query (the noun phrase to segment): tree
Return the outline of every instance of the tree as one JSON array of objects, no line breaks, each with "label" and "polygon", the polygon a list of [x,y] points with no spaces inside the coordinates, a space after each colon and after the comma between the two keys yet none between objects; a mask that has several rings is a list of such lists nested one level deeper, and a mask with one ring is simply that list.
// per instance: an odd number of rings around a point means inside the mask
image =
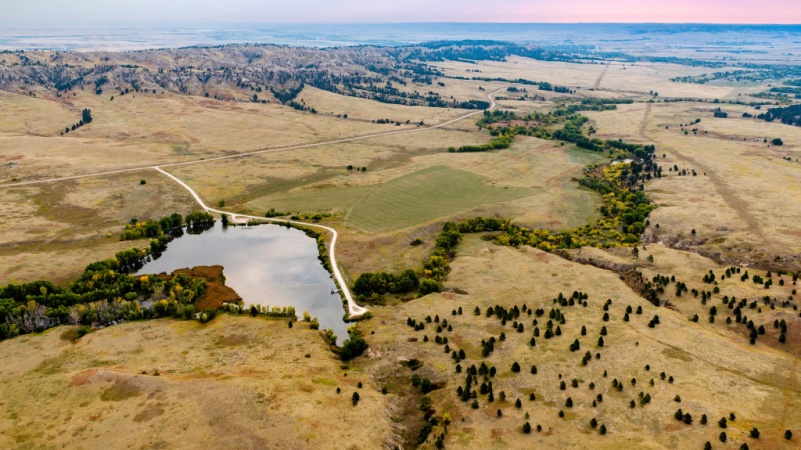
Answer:
[{"label": "tree", "polygon": [[527,434],[531,433],[531,426],[529,422],[527,422],[523,425],[522,429],[525,434]]},{"label": "tree", "polygon": [[351,339],[346,340],[343,344],[339,351],[339,356],[342,361],[347,361],[361,355],[368,347],[367,343],[359,336],[352,336]]},{"label": "tree", "polygon": [[358,392],[354,392],[352,396],[352,400],[353,406],[356,406],[358,403],[360,399]]},{"label": "tree", "polygon": [[599,433],[602,435],[605,435],[607,431],[607,429],[603,423],[599,429]]},{"label": "tree", "polygon": [[511,367],[512,372],[520,372],[520,367],[518,363],[516,362],[514,362]]},{"label": "tree", "polygon": [[90,110],[85,108],[82,112],[82,123],[87,124],[91,123],[93,119],[91,115],[91,111]]},{"label": "tree", "polygon": [[432,391],[433,389],[433,385],[430,379],[428,378],[423,378],[421,384],[421,389],[424,394],[426,394]]},{"label": "tree", "polygon": [[573,406],[573,403],[572,398],[568,397],[566,401],[565,406],[569,408]]},{"label": "tree", "polygon": [[790,440],[792,439],[792,431],[788,429],[788,430],[785,431],[784,435],[785,439]]},{"label": "tree", "polygon": [[500,409],[498,409],[496,415],[497,413],[497,417],[502,417],[503,413],[502,415],[502,410]]},{"label": "tree", "polygon": [[515,407],[519,409],[520,408],[522,407],[522,403],[520,399],[518,398],[515,403]]},{"label": "tree", "polygon": [[770,142],[775,146],[782,146],[783,144],[783,142],[781,138],[775,138]]},{"label": "tree", "polygon": [[719,436],[719,440],[723,443],[724,443],[727,441],[727,437],[726,432],[721,432]]},{"label": "tree", "polygon": [[636,260],[639,256],[639,251],[637,247],[634,247],[631,252],[632,255]]},{"label": "tree", "polygon": [[758,429],[755,426],[750,432],[750,436],[753,438],[757,439],[760,437],[760,433]]}]

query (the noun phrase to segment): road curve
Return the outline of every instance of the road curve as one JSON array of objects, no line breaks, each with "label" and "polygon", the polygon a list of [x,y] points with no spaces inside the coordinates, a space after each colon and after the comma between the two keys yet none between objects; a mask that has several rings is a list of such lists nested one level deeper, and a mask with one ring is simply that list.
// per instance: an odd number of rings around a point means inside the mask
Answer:
[{"label": "road curve", "polygon": [[336,280],[347,301],[348,313],[349,318],[356,318],[361,316],[369,310],[360,306],[355,302],[349,289],[339,269],[335,255],[335,248],[338,235],[337,230],[323,225],[289,220],[261,217],[235,213],[211,208],[205,204],[196,192],[188,185],[178,178],[159,167],[154,167],[154,169],[174,180],[188,191],[205,211],[221,214],[227,214],[233,217],[241,217],[263,221],[267,221],[283,223],[289,223],[309,227],[320,228],[332,233],[332,240],[330,245],[329,256],[331,266]]},{"label": "road curve", "polygon": [[[483,111],[475,111],[455,119],[436,125],[428,127],[377,133],[332,141],[283,147],[274,149],[262,150],[233,155],[176,163],[170,163],[157,166],[149,166],[111,171],[18,183],[0,185],[0,187],[12,187],[99,176],[123,173],[150,169],[158,171],[176,182],[188,191],[199,205],[206,211],[221,214],[227,214],[233,217],[241,217],[263,221],[294,224],[302,226],[322,229],[333,234],[329,252],[330,263],[336,280],[347,301],[348,314],[349,318],[357,318],[369,311],[355,302],[336,261],[335,248],[338,234],[335,229],[323,225],[289,220],[261,217],[235,213],[216,209],[207,206],[196,192],[187,184],[162,168],[244,157],[258,154],[342,143],[382,136],[422,131],[439,128],[475,115],[483,113]],[[496,106],[493,96],[504,88],[500,88],[486,95],[490,102],[490,107],[486,110],[493,110]]]},{"label": "road curve", "polygon": [[[484,112],[478,110],[440,124],[427,127],[422,127],[376,133],[316,143],[294,145],[269,149],[258,150],[231,155],[200,159],[188,161],[162,164],[158,167],[172,167],[196,164],[244,157],[261,154],[291,150],[324,146],[356,141],[385,136],[423,131],[440,128]],[[13,183],[0,184],[0,188],[5,187],[15,187],[86,178],[134,172],[145,170],[158,169],[156,166],[151,165],[93,173]],[[496,106],[493,95],[505,88],[500,88],[488,94],[487,97],[490,101],[490,107],[486,110],[492,110]]]}]

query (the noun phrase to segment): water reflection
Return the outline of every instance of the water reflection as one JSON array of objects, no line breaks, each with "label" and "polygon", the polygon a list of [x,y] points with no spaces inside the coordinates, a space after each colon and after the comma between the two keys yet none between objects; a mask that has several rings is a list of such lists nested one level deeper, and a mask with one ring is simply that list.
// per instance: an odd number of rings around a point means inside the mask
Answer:
[{"label": "water reflection", "polygon": [[158,258],[146,263],[136,274],[171,272],[176,269],[205,265],[223,265],[227,285],[234,289],[243,299],[246,305],[256,304],[266,306],[294,306],[298,315],[305,311],[318,318],[321,329],[331,328],[337,336],[340,344],[347,336],[347,324],[343,321],[344,309],[339,295],[330,293],[337,288],[330,275],[322,266],[317,258],[318,252],[316,241],[298,230],[277,225],[263,225],[246,228],[240,227],[222,227],[220,223],[200,234],[187,234],[170,242],[166,250]]}]

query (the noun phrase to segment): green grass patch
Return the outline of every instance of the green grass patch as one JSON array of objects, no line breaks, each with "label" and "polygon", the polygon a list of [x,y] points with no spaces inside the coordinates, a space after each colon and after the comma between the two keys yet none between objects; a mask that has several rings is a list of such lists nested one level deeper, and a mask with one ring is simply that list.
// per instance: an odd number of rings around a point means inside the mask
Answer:
[{"label": "green grass patch", "polygon": [[255,207],[306,213],[330,210],[344,211],[345,222],[355,227],[372,232],[389,232],[466,212],[478,206],[515,200],[533,195],[536,191],[530,188],[504,187],[495,187],[485,184],[486,178],[479,175],[445,166],[435,166],[418,171],[381,184],[328,189],[293,193],[264,197],[254,202]]},{"label": "green grass patch", "polygon": [[316,384],[320,384],[328,386],[335,387],[339,384],[334,380],[323,378],[316,378],[311,381]]}]

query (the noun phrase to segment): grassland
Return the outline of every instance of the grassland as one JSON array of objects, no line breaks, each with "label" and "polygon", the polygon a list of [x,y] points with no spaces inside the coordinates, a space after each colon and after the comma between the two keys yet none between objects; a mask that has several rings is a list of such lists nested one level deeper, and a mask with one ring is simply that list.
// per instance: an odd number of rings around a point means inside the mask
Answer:
[{"label": "grassland", "polygon": [[358,186],[290,194],[264,198],[260,200],[262,207],[269,205],[280,211],[291,210],[292,206],[303,205],[306,209],[298,212],[305,213],[320,211],[344,212],[343,221],[356,228],[370,232],[389,232],[467,211],[479,205],[498,203],[529,196],[533,192],[525,188],[495,188],[483,185],[484,179],[477,175],[443,166],[434,166],[395,179],[385,183],[369,186]]},{"label": "grassland", "polygon": [[[793,448],[783,437],[784,429],[797,429],[801,400],[795,357],[761,337],[754,347],[731,325],[688,322],[687,314],[704,309],[697,298],[682,296],[673,309],[655,307],[633,292],[612,272],[574,263],[536,250],[497,247],[473,236],[461,243],[446,286],[460,293],[437,293],[399,306],[372,308],[376,319],[363,324],[371,337],[372,351],[381,356],[359,362],[378,384],[386,383],[399,393],[407,389],[414,372],[441,387],[430,394],[436,414],[449,414],[453,421],[446,434],[446,448],[700,448],[709,440],[718,449],[719,418],[734,413],[737,419],[726,429],[731,447],[747,442],[750,448]],[[463,368],[484,363],[497,368],[497,376],[489,378],[494,384],[495,402],[489,403],[484,395],[478,395],[478,410],[459,400],[455,388],[464,385],[465,373],[455,373],[452,356],[432,340],[437,336],[447,336],[450,350],[464,350],[467,358],[459,362]],[[720,273],[721,268],[703,257],[656,246],[647,247],[656,257],[648,273],[674,273],[693,287],[706,286],[696,277],[710,267]],[[499,305],[508,309],[525,306],[545,309],[544,317],[522,315],[523,333],[515,332],[511,322],[503,326],[497,317],[485,318],[485,309]],[[567,319],[561,326],[562,335],[550,339],[536,338],[536,347],[530,347],[534,318],[543,332],[551,309],[560,309]],[[551,303],[561,292],[568,298],[575,289],[588,295],[587,306],[561,306]],[[482,357],[480,342],[494,336],[497,340],[502,332],[506,335],[489,357]],[[769,323],[778,316],[790,319],[793,311],[779,310],[753,316],[754,321]],[[435,332],[436,323],[425,323],[427,315],[447,320],[453,331]],[[424,363],[416,372],[401,367],[397,361],[416,358]],[[695,418],[691,426],[675,420],[673,416],[678,407]],[[629,323],[622,320],[628,305],[643,309],[642,315],[632,314]],[[426,329],[416,332],[406,324],[407,317],[424,322]],[[719,306],[723,293],[743,295],[725,285],[712,302]],[[602,355],[583,366],[580,359],[586,350]],[[594,417],[609,430],[603,437],[589,423]],[[543,429],[526,435],[520,430],[525,422]],[[763,433],[758,441],[747,436],[753,426]],[[649,393],[652,402],[641,407],[639,393]],[[607,331],[602,348],[596,345],[603,326]],[[603,320],[606,299],[611,299],[608,322]],[[657,314],[661,323],[652,329],[646,323]],[[582,345],[576,353],[567,349],[576,338]],[[614,378],[626,385],[621,392],[611,387]],[[629,256],[606,256],[639,264]],[[519,374],[510,371],[515,361],[523,368]],[[707,425],[698,424],[703,413],[710,419]],[[591,405],[597,394],[603,394],[603,402]],[[672,383],[659,377],[662,372],[674,379]],[[568,396],[573,400],[573,407],[564,406]],[[537,375],[529,373],[531,365],[537,365]],[[474,307],[481,309],[481,316],[473,316]],[[737,289],[749,289],[737,279]],[[500,391],[506,392],[506,401],[499,400]],[[451,315],[461,306],[464,315]],[[559,389],[560,380],[568,384],[565,390]],[[517,398],[523,403],[521,408],[513,406]],[[578,388],[570,386],[573,379],[578,380]],[[497,418],[496,410],[503,410],[503,417]],[[579,333],[586,326],[587,336]]]},{"label": "grassland", "polygon": [[[793,448],[801,434],[801,381],[798,376],[801,330],[792,278],[774,269],[801,270],[798,198],[801,128],[741,118],[757,109],[725,101],[751,101],[768,85],[672,83],[669,78],[709,73],[710,68],[648,63],[571,64],[512,57],[508,61],[440,62],[433,64],[451,77],[521,78],[572,87],[576,94],[557,93],[522,84],[530,98],[502,91],[498,107],[522,114],[550,111],[564,102],[590,98],[626,98],[635,101],[611,111],[585,112],[596,138],[655,145],[663,177],[645,182],[644,192],[657,204],[636,259],[629,250],[575,249],[564,258],[529,248],[498,247],[479,235],[467,235],[456,250],[444,291],[413,300],[396,298],[372,309],[373,318],[358,325],[371,349],[344,368],[317,334],[299,323],[290,331],[284,322],[223,315],[209,324],[163,320],[129,323],[97,331],[74,342],[75,329],[61,328],[0,343],[0,408],[8,413],[0,423],[0,447],[33,448],[124,446],[171,448],[233,447],[318,448],[335,442],[338,448],[415,447],[423,424],[422,393],[409,382],[414,372],[433,381],[436,388],[429,394],[436,417],[451,416],[447,433],[438,424],[421,448],[432,448],[440,432],[447,448],[702,448],[707,440],[716,448]],[[136,93],[114,98],[83,90],[59,97],[37,90],[37,98],[0,91],[0,184],[152,165],[199,161],[169,168],[209,204],[258,215],[272,208],[299,214],[332,213],[321,222],[340,231],[336,257],[351,280],[366,271],[417,269],[429,258],[443,221],[479,216],[501,216],[525,226],[559,231],[580,226],[598,217],[599,195],[576,184],[586,165],[608,161],[607,155],[522,135],[507,150],[452,154],[446,148],[486,143],[491,135],[476,126],[476,117],[426,129],[464,114],[464,110],[383,104],[306,87],[296,99],[319,113],[301,112],[280,104],[247,102],[251,91],[221,84],[210,91],[241,101],[222,101],[195,95]],[[118,242],[118,233],[130,218],[152,218],[196,208],[190,196],[167,178],[147,169],[135,172],[0,189],[0,284],[45,278],[66,284],[89,263],[139,243]],[[448,336],[450,351],[464,350],[463,369],[483,361],[497,368],[494,403],[479,395],[476,409],[455,394],[466,378],[434,336]],[[435,91],[445,98],[484,100],[487,92],[512,85],[505,82],[441,78],[442,85],[409,82],[400,91]],[[767,331],[752,346],[744,325],[733,322],[722,296],[759,302],[744,313]],[[630,288],[633,270],[647,279],[674,275],[656,307]],[[483,313],[491,306],[513,307],[544,308],[545,317],[522,316],[523,333]],[[734,277],[709,284],[701,280],[712,269],[718,276],[731,264],[763,277],[769,267],[777,284],[768,288]],[[531,344],[535,317],[542,332],[552,307],[566,314],[561,335]],[[415,132],[286,150],[282,147],[400,130]],[[552,299],[578,291],[588,294],[587,306],[557,306]],[[61,137],[60,132],[79,117],[81,108],[91,108],[95,121]],[[728,444],[719,443],[718,419],[733,413],[738,417],[726,429]],[[675,296],[676,281],[711,294],[706,301],[691,293]],[[507,335],[486,358],[481,355],[481,340]],[[774,319],[788,323],[788,342],[779,343]],[[438,332],[428,316],[448,319],[454,330]],[[262,149],[270,151],[242,158],[200,161]],[[673,419],[677,408],[693,415],[691,425]],[[399,363],[412,358],[423,362],[416,372]],[[588,424],[593,417],[608,429],[604,436]],[[420,332],[406,325],[409,317],[426,325]],[[356,389],[364,399],[354,409],[349,400]],[[711,117],[718,106],[730,114],[728,120]],[[627,305],[644,310],[623,321]],[[527,420],[536,429],[529,435],[520,429]],[[603,347],[597,345],[601,327],[607,327]],[[754,426],[763,433],[758,440],[747,436]],[[401,125],[372,123],[381,118],[397,120]],[[785,140],[780,148],[768,144],[775,136]],[[523,366],[520,374],[509,371],[513,361]],[[797,436],[791,442],[782,437],[788,428]],[[776,300],[773,309],[762,301],[765,295]],[[712,305],[718,310],[715,322],[708,321]],[[586,367],[580,360],[587,350],[592,356]],[[612,387],[613,378],[623,383],[622,392]],[[641,406],[639,392],[652,400]],[[694,101],[663,101],[691,96]],[[578,338],[580,351],[568,348]],[[656,314],[661,323],[647,326]]]},{"label": "grassland", "polygon": [[[747,263],[768,263],[777,256],[796,269],[798,264],[794,257],[801,249],[795,228],[798,218],[793,210],[785,207],[797,201],[800,186],[795,180],[800,167],[798,162],[801,131],[795,127],[762,123],[740,117],[744,111],[757,111],[750,107],[731,105],[722,108],[731,112],[729,119],[712,118],[713,105],[701,103],[639,104],[622,106],[614,119],[610,115],[590,113],[601,138],[619,137],[636,142],[652,142],[657,146],[658,163],[666,169],[676,167],[690,171],[695,170],[698,176],[679,176],[675,171],[663,172],[663,177],[648,184],[652,197],[661,207],[652,214],[652,223],[660,225],[659,229],[651,229],[652,241],[662,240],[684,246],[700,245],[710,254]],[[788,144],[774,148],[768,144],[775,137],[781,137]]]},{"label": "grassland", "polygon": [[[208,325],[183,321],[161,320],[125,324],[98,331],[73,342],[74,332],[68,327],[57,328],[41,335],[24,337],[0,343],[2,359],[0,401],[4,414],[0,432],[0,445],[4,448],[95,448],[103,446],[150,448],[319,448],[333,441],[346,448],[375,448],[371,443],[382,442],[390,432],[390,422],[384,418],[385,398],[368,384],[360,390],[356,384],[367,381],[365,375],[354,371],[344,372],[317,332],[300,324],[289,330],[285,321],[222,316]],[[358,391],[362,399],[356,408],[351,404],[351,394]]]},{"label": "grassland", "polygon": [[[0,191],[0,283],[21,282],[43,278],[65,283],[77,277],[89,263],[106,258],[123,249],[127,249],[136,244],[118,241],[121,228],[132,218],[158,217],[178,211],[183,214],[196,208],[192,198],[185,191],[175,190],[169,180],[159,177],[153,171],[140,174],[122,174],[100,178],[84,178]],[[140,184],[143,178],[147,184]]]}]

